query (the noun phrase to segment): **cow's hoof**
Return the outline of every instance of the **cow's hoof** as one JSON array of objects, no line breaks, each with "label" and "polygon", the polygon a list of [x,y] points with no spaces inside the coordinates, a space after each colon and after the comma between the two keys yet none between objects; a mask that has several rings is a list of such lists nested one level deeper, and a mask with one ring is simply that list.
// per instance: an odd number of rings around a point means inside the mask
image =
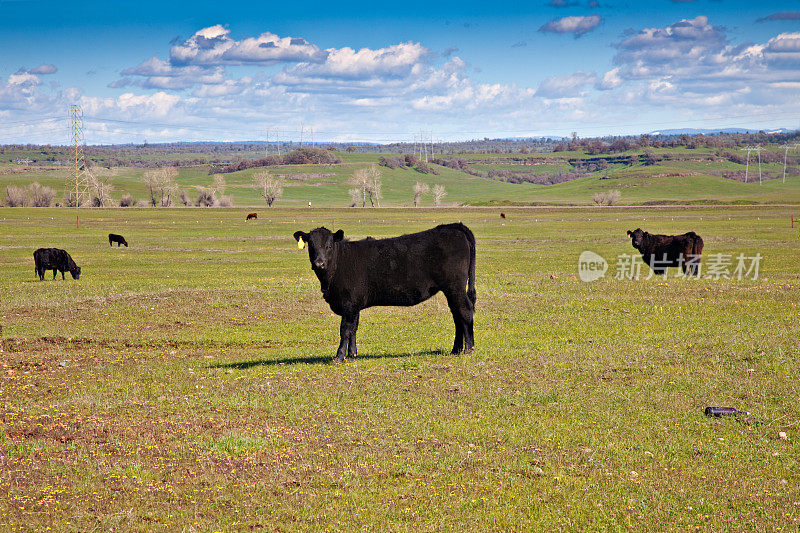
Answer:
[{"label": "cow's hoof", "polygon": [[344,362],[344,358],[335,357],[332,362],[334,364],[343,364]]}]

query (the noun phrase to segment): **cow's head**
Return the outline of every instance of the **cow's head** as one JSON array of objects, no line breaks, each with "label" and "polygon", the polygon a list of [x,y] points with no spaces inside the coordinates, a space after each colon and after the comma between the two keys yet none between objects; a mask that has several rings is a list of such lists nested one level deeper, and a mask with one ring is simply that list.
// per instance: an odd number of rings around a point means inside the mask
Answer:
[{"label": "cow's head", "polygon": [[334,259],[334,254],[335,244],[343,240],[344,234],[341,229],[333,233],[326,228],[322,227],[313,230],[309,233],[298,231],[294,233],[294,237],[299,243],[301,239],[308,246],[309,256],[313,270],[323,272],[329,269]]},{"label": "cow's head", "polygon": [[647,235],[647,232],[645,232],[639,228],[635,229],[637,230],[631,231],[627,231],[627,235],[631,237],[633,247],[638,249],[642,244],[645,235]]},{"label": "cow's head", "polygon": [[70,274],[72,275],[73,279],[78,280],[80,276],[81,272],[81,267],[75,266],[74,267],[70,269]]}]

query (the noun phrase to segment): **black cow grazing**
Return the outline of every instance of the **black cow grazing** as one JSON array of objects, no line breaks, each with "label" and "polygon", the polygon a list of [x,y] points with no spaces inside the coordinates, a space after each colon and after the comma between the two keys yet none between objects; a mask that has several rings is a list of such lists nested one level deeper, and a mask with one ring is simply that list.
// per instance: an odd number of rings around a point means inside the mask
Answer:
[{"label": "black cow grazing", "polygon": [[128,243],[127,242],[123,236],[111,233],[108,236],[108,238],[110,246],[113,246],[113,243],[117,243],[119,248],[123,244],[127,247],[128,247]]},{"label": "black cow grazing", "polygon": [[258,218],[257,213],[251,213],[246,216],[246,221],[248,221],[252,219],[256,219]]},{"label": "black cow grazing", "polygon": [[648,233],[638,228],[633,231],[627,231],[627,235],[631,237],[633,247],[641,252],[643,261],[648,264],[657,275],[666,274],[667,267],[680,267],[685,274],[698,275],[699,267],[703,246],[703,239],[693,231],[680,235],[658,235]]},{"label": "black cow grazing", "polygon": [[505,219],[506,217],[505,213],[503,212],[501,212],[500,215],[501,218]]},{"label": "black cow grazing", "polygon": [[413,306],[428,299],[440,291],[445,295],[455,323],[455,339],[452,353],[469,352],[474,347],[473,318],[476,299],[475,284],[475,239],[472,231],[460,222],[438,226],[422,232],[392,238],[346,241],[342,229],[334,233],[323,227],[315,229],[309,233],[298,231],[293,234],[301,248],[307,243],[312,269],[320,281],[323,297],[333,311],[342,317],[340,329],[340,342],[335,361],[342,362],[346,357],[353,358],[357,357],[356,334],[361,310],[374,306]]},{"label": "black cow grazing", "polygon": [[53,279],[55,279],[57,270],[62,273],[62,279],[65,279],[64,275],[65,271],[69,271],[74,279],[79,279],[81,271],[67,252],[61,249],[53,248],[41,248],[34,251],[35,271],[41,280],[44,280],[44,275],[46,270],[53,270]]}]

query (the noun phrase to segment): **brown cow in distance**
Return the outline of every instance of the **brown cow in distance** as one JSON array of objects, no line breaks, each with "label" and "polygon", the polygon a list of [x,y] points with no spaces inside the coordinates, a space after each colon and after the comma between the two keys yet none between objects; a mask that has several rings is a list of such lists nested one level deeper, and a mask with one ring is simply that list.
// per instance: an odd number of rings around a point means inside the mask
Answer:
[{"label": "brown cow in distance", "polygon": [[251,220],[252,219],[256,219],[258,218],[257,213],[251,213],[247,215],[246,220],[247,221]]},{"label": "brown cow in distance", "polygon": [[685,274],[699,275],[699,267],[703,246],[703,239],[693,231],[680,235],[662,235],[649,233],[638,228],[633,231],[627,231],[627,235],[631,237],[632,244],[642,255],[643,261],[649,265],[656,275],[666,274],[667,267],[680,267]]}]

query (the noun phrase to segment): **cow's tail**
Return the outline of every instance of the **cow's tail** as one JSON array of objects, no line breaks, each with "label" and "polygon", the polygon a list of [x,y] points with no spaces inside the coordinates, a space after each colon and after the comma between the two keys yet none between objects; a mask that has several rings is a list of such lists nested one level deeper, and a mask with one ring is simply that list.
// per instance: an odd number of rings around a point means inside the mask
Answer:
[{"label": "cow's tail", "polygon": [[459,228],[465,235],[469,243],[470,251],[470,259],[468,275],[468,279],[467,296],[474,307],[476,300],[475,277],[476,248],[476,244],[474,235],[468,227],[462,224],[459,224]]},{"label": "cow's tail", "polygon": [[700,236],[695,233],[693,236],[694,238],[692,252],[697,258],[698,264],[701,256],[704,244],[703,240]]},{"label": "cow's tail", "polygon": [[698,274],[700,265],[702,252],[704,244],[703,239],[698,235],[694,232],[689,232],[688,235],[693,239],[691,252],[692,256],[692,274]]}]

